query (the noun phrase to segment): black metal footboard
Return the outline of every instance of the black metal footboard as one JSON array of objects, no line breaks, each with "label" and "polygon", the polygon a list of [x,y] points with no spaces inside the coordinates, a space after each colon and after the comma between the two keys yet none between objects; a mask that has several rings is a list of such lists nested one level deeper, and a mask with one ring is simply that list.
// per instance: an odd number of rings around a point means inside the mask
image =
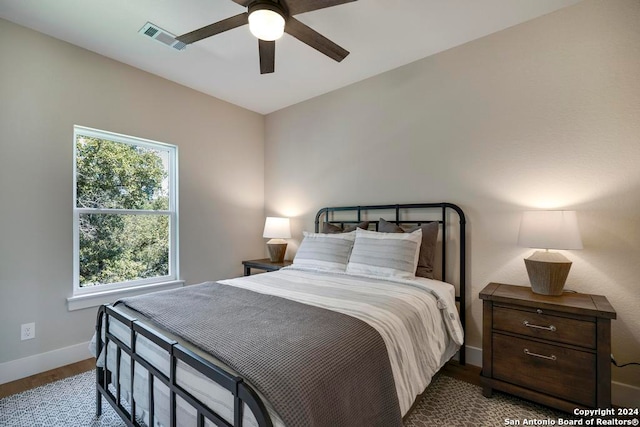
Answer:
[{"label": "black metal footboard", "polygon": [[[100,417],[102,410],[102,398],[105,398],[128,426],[141,426],[140,417],[136,410],[136,403],[134,397],[134,388],[135,368],[143,367],[148,373],[148,425],[154,426],[156,418],[154,412],[154,381],[161,381],[169,390],[169,413],[170,427],[176,427],[176,400],[178,396],[188,403],[197,413],[197,427],[203,427],[206,419],[221,427],[242,427],[244,403],[251,410],[257,421],[259,427],[272,427],[272,422],[264,404],[255,391],[240,378],[211,363],[172,340],[166,338],[137,320],[115,310],[109,305],[102,305],[98,311],[96,326],[96,355],[99,356],[104,349],[104,367],[96,367],[96,414]],[[179,360],[218,384],[233,395],[234,403],[234,422],[230,423],[176,383],[176,367]],[[168,377],[136,352],[136,343],[140,334],[168,353],[170,365]],[[122,352],[130,357],[129,387],[130,393],[130,402],[123,402],[120,376]],[[130,346],[123,342],[110,332],[109,323],[112,316],[128,328],[130,332]],[[116,344],[116,366],[111,373],[107,368],[108,343]],[[110,390],[109,385],[114,382],[115,394]]]}]

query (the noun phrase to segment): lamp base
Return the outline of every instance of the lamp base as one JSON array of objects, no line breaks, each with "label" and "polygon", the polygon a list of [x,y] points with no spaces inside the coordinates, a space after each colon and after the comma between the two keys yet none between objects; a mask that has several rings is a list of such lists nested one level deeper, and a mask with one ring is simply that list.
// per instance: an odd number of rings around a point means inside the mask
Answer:
[{"label": "lamp base", "polygon": [[557,252],[537,251],[528,258],[524,259],[532,290],[536,294],[557,296],[562,295],[564,286],[572,263],[563,255]]},{"label": "lamp base", "polygon": [[279,263],[283,262],[286,250],[287,243],[271,243],[267,242],[267,245],[269,253],[270,261]]}]

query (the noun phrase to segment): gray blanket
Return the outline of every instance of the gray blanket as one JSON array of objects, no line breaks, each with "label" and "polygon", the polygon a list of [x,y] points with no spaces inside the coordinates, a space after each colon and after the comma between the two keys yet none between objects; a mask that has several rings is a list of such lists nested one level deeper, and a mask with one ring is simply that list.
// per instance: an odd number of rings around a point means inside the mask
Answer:
[{"label": "gray blanket", "polygon": [[123,299],[118,302],[146,316],[159,326],[181,337],[227,364],[264,395],[288,427],[330,426],[335,427],[379,426],[390,427],[402,425],[400,409],[386,347],[379,333],[365,322],[347,315],[277,297],[211,282],[179,289]]}]

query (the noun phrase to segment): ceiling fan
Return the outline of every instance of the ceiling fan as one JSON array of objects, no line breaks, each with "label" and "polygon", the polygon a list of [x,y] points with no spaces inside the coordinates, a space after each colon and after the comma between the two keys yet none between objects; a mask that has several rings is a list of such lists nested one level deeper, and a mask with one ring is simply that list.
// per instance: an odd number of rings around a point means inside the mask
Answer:
[{"label": "ceiling fan", "polygon": [[253,35],[257,37],[259,42],[260,70],[261,74],[273,73],[275,66],[275,41],[285,32],[338,62],[342,61],[347,56],[349,52],[293,17],[294,15],[351,2],[358,0],[231,0],[238,4],[247,7],[247,11],[243,13],[206,26],[175,38],[183,43],[189,44],[238,27],[243,25],[248,24]]}]

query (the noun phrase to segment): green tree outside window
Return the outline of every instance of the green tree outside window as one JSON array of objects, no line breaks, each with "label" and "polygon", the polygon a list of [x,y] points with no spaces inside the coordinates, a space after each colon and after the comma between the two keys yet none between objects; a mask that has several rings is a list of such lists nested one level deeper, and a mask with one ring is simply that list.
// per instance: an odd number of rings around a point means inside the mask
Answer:
[{"label": "green tree outside window", "polygon": [[76,206],[80,211],[78,219],[79,235],[79,286],[84,287],[165,276],[169,275],[169,247],[170,223],[168,177],[168,152],[143,146],[117,142],[79,134],[76,138]]}]

